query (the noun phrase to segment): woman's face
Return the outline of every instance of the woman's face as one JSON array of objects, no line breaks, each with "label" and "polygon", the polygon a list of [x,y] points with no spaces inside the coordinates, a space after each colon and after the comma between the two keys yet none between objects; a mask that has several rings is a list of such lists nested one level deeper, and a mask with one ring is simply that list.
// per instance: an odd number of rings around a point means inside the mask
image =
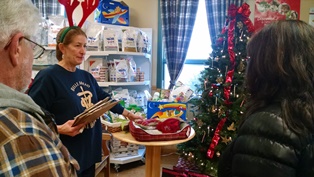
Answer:
[{"label": "woman's face", "polygon": [[86,46],[87,40],[85,36],[83,35],[77,35],[73,37],[72,42],[68,45],[64,47],[63,55],[63,60],[68,63],[75,66],[79,65],[84,61],[84,57],[86,52]]}]

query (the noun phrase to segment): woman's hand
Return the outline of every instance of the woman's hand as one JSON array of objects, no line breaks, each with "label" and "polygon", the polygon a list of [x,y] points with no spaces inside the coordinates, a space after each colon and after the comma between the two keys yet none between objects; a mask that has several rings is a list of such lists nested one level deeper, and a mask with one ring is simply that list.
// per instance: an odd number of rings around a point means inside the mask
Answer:
[{"label": "woman's hand", "polygon": [[72,126],[74,122],[74,120],[68,120],[67,122],[61,125],[57,125],[58,132],[61,134],[67,135],[73,137],[81,133],[82,132],[81,129],[84,128],[85,124],[80,124],[74,127],[72,127]]},{"label": "woman's hand", "polygon": [[137,119],[143,119],[143,117],[139,115],[133,113],[125,109],[124,110],[122,114],[122,115],[126,117],[131,121],[135,121]]}]

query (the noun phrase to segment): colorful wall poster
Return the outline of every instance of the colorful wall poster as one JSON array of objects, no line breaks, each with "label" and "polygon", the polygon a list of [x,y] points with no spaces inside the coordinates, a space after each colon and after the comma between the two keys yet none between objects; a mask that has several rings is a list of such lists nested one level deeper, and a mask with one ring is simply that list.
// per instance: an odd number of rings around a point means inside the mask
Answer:
[{"label": "colorful wall poster", "polygon": [[254,25],[256,30],[258,30],[265,26],[273,21],[279,20],[290,19],[299,19],[300,9],[300,0],[256,0],[255,4]]}]

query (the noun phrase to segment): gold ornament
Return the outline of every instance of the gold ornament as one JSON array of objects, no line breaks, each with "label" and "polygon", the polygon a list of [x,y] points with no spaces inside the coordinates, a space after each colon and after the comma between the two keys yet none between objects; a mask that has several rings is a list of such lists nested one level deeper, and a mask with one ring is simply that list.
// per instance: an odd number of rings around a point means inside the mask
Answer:
[{"label": "gold ornament", "polygon": [[218,77],[216,80],[217,83],[222,84],[224,80],[222,77]]},{"label": "gold ornament", "polygon": [[232,123],[228,128],[227,126],[227,130],[231,131],[235,131],[236,130],[234,122],[232,122]]},{"label": "gold ornament", "polygon": [[241,60],[239,64],[237,70],[238,68],[238,72],[243,72],[245,70],[245,66],[243,61]]},{"label": "gold ornament", "polygon": [[237,22],[237,26],[239,29],[243,29],[243,23],[240,21]]},{"label": "gold ornament", "polygon": [[211,110],[212,113],[216,113],[217,109],[215,105],[212,105]]},{"label": "gold ornament", "polygon": [[204,123],[200,120],[199,121],[198,119],[197,124],[200,128],[203,124]]},{"label": "gold ornament", "polygon": [[222,105],[221,107],[220,105],[218,112],[218,116],[220,117],[225,114],[225,112]]},{"label": "gold ornament", "polygon": [[230,137],[227,138],[225,135],[224,137],[220,137],[222,138],[222,142],[226,144],[227,144],[232,141],[232,138]]}]

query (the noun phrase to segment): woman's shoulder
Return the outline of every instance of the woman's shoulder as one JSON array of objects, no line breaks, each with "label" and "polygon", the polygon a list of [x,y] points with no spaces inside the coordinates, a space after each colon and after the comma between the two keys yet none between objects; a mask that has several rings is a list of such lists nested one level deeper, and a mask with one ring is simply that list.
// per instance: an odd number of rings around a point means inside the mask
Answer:
[{"label": "woman's shoulder", "polygon": [[81,78],[87,78],[88,79],[96,82],[96,80],[93,75],[89,72],[85,70],[77,68],[76,72],[79,76],[80,75]]},{"label": "woman's shoulder", "polygon": [[52,75],[56,74],[58,69],[59,69],[57,64],[53,65],[52,65],[41,70],[40,70],[36,76],[38,75],[42,76],[42,75],[46,76],[48,75]]},{"label": "woman's shoulder", "polygon": [[290,129],[281,115],[281,110],[280,106],[271,105],[271,106],[266,107],[257,111],[249,116],[244,122],[238,131],[239,135],[246,135],[248,134],[253,136],[267,139],[271,141],[281,143],[279,144],[284,144],[298,148],[302,148],[301,146],[307,145],[309,142],[308,137],[309,139],[310,134],[304,134],[304,136],[300,136],[291,129]]},{"label": "woman's shoulder", "polygon": [[[281,111],[281,110],[280,106],[272,105],[270,106],[265,107],[261,109],[260,109],[249,116],[248,116],[243,125],[252,126],[252,125],[259,126],[263,126],[267,127],[271,124],[275,126],[283,126],[283,120],[281,116],[280,117]],[[268,127],[270,128],[272,128],[273,127]]]},{"label": "woman's shoulder", "polygon": [[274,141],[279,140],[290,141],[292,133],[293,134],[294,134],[286,125],[283,119],[280,115],[281,111],[280,107],[274,106],[270,106],[259,110],[247,117],[245,121],[243,123],[238,132],[240,136],[243,135],[249,135],[252,137],[258,137],[268,139]]}]

